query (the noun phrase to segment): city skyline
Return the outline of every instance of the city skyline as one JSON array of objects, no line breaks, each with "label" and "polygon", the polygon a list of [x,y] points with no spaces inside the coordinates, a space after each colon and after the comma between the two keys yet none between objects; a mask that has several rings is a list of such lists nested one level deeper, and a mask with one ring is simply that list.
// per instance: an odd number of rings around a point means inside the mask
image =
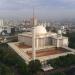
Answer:
[{"label": "city skyline", "polygon": [[75,17],[75,13],[74,15],[75,11],[75,0],[1,0],[0,3],[0,17],[28,17],[32,16],[32,9],[35,8],[36,17],[37,15],[39,18],[54,19],[67,18],[71,18],[71,19]]}]

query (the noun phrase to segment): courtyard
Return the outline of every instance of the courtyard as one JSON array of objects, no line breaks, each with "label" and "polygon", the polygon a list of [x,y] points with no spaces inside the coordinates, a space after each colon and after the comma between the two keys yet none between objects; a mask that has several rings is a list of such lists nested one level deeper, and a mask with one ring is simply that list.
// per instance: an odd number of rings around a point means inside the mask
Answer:
[{"label": "courtyard", "polygon": [[[38,57],[49,56],[52,55],[59,54],[67,52],[71,52],[63,48],[49,48],[47,49],[36,50],[36,57]],[[27,51],[28,56],[32,57],[32,51]]]}]

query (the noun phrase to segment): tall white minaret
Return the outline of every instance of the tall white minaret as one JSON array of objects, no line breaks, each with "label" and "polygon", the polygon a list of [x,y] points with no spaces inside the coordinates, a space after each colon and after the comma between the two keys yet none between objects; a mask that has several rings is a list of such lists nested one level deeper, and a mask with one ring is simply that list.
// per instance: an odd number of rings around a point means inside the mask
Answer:
[{"label": "tall white minaret", "polygon": [[34,61],[36,58],[36,54],[35,41],[35,24],[34,20],[35,22],[34,10],[33,8],[33,22],[32,35],[32,56]]}]

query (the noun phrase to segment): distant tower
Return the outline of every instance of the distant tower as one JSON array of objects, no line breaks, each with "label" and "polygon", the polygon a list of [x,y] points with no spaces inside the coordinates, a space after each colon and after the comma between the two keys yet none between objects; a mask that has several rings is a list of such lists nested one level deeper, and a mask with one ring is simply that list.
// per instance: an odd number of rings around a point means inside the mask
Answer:
[{"label": "distant tower", "polygon": [[33,16],[30,21],[32,26],[33,28],[35,24],[36,27],[37,25],[37,20],[34,13],[34,8],[33,11]]},{"label": "distant tower", "polygon": [[35,16],[33,20],[34,20],[34,25],[37,26],[37,20]]},{"label": "distant tower", "polygon": [[3,24],[3,20],[0,20],[0,25],[1,27],[5,24]]}]

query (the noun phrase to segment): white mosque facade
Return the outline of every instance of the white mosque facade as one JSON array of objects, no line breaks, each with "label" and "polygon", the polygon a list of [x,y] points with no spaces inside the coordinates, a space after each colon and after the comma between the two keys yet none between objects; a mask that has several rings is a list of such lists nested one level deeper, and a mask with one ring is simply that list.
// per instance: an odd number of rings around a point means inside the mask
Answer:
[{"label": "white mosque facade", "polygon": [[[57,33],[50,32],[50,30],[48,33],[43,25],[38,25],[40,26],[36,26],[34,29],[35,33],[35,46],[36,50],[43,49],[46,47],[53,46],[57,47],[68,46],[68,37],[66,37],[62,36],[62,31],[60,30],[59,29]],[[32,46],[32,31],[30,32],[26,32],[18,35],[18,39],[20,43],[24,43],[25,45]]]},{"label": "white mosque facade", "polygon": [[72,51],[65,48],[66,47],[68,47],[68,37],[66,37],[62,35],[62,31],[61,29],[56,32],[58,33],[56,33],[49,31],[48,33],[44,25],[43,24],[41,25],[37,25],[37,23],[34,18],[34,22],[33,25],[34,25],[31,30],[31,32],[26,32],[18,34],[18,42],[12,42],[7,44],[17,53],[28,63],[29,63],[29,61],[37,59],[41,61],[42,63],[46,63],[44,62],[47,61],[47,60],[56,58],[60,56],[65,56],[63,55],[71,54],[72,52]]}]

